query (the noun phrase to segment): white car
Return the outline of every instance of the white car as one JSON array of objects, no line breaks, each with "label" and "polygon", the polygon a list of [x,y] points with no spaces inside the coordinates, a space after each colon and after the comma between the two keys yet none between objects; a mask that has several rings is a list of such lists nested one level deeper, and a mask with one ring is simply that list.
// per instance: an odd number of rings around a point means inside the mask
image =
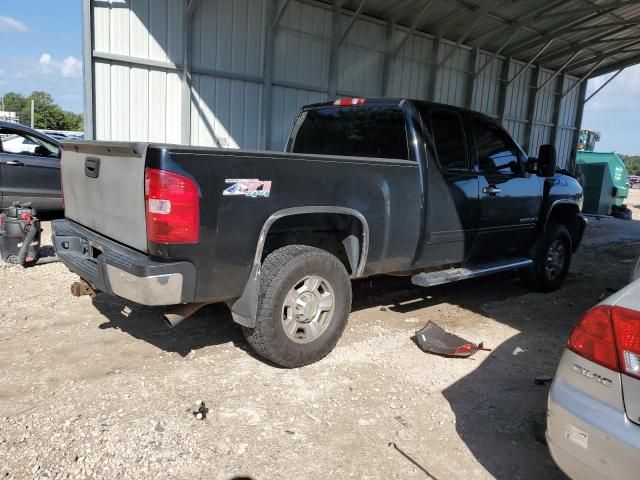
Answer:
[{"label": "white car", "polygon": [[[613,480],[640,479],[640,277],[626,287],[608,298],[588,312],[578,323],[572,333],[561,361],[549,394],[547,421],[547,440],[552,457],[565,474],[575,480],[608,479]],[[640,258],[634,274],[640,273]]]},{"label": "white car", "polygon": [[34,154],[35,150],[38,145],[37,143],[26,137],[21,136],[17,135],[10,135],[2,138],[2,143],[3,151],[8,153],[19,154]]}]

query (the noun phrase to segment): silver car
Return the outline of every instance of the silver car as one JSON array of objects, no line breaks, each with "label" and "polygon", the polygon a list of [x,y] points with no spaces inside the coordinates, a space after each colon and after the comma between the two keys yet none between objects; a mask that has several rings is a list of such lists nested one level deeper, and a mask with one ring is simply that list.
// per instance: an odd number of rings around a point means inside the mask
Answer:
[{"label": "silver car", "polygon": [[549,394],[547,421],[547,441],[552,456],[557,465],[573,480],[608,479],[640,479],[640,278],[625,288],[609,297],[586,314],[575,327],[562,358]]}]

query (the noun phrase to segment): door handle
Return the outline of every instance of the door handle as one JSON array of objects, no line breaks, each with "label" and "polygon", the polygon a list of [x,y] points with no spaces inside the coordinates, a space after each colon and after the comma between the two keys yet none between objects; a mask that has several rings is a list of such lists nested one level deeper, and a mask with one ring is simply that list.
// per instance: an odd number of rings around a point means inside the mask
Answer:
[{"label": "door handle", "polygon": [[483,193],[487,194],[491,196],[495,196],[497,194],[501,192],[501,189],[492,185],[488,186],[483,188]]},{"label": "door handle", "polygon": [[16,160],[10,160],[6,162],[7,165],[14,166],[24,166],[24,163],[20,161]]}]

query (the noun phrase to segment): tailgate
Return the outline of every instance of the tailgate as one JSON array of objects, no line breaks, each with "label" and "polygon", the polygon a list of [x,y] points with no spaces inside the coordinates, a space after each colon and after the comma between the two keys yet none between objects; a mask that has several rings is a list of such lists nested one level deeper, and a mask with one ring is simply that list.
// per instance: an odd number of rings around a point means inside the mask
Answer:
[{"label": "tailgate", "polygon": [[64,142],[62,146],[61,171],[66,219],[67,218],[116,241],[141,251],[147,251],[144,192],[145,159],[148,144],[93,142]]}]

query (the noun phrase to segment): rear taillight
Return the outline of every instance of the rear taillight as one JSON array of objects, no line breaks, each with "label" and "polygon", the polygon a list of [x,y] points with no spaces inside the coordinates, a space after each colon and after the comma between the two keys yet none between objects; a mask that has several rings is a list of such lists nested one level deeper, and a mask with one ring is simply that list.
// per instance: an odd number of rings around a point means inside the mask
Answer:
[{"label": "rear taillight", "polygon": [[621,372],[640,379],[640,312],[622,307],[614,307],[612,310],[612,317],[616,341]]},{"label": "rear taillight", "polygon": [[366,102],[364,97],[356,97],[354,98],[344,98],[338,99],[333,102],[333,105],[338,106],[349,106],[362,105]]},{"label": "rear taillight", "polygon": [[617,355],[613,330],[610,313],[611,306],[606,305],[602,305],[593,308],[586,313],[578,323],[571,334],[568,344],[568,348],[577,354],[589,360],[599,364],[607,368],[618,371]]},{"label": "rear taillight", "polygon": [[147,168],[145,172],[145,198],[147,237],[149,242],[168,244],[188,244],[197,243],[199,239],[199,189],[195,181],[185,176],[162,170],[151,168]]},{"label": "rear taillight", "polygon": [[606,305],[601,305],[592,309],[579,321],[571,335],[567,347],[582,357],[611,369],[640,379],[640,312],[621,307]]}]

